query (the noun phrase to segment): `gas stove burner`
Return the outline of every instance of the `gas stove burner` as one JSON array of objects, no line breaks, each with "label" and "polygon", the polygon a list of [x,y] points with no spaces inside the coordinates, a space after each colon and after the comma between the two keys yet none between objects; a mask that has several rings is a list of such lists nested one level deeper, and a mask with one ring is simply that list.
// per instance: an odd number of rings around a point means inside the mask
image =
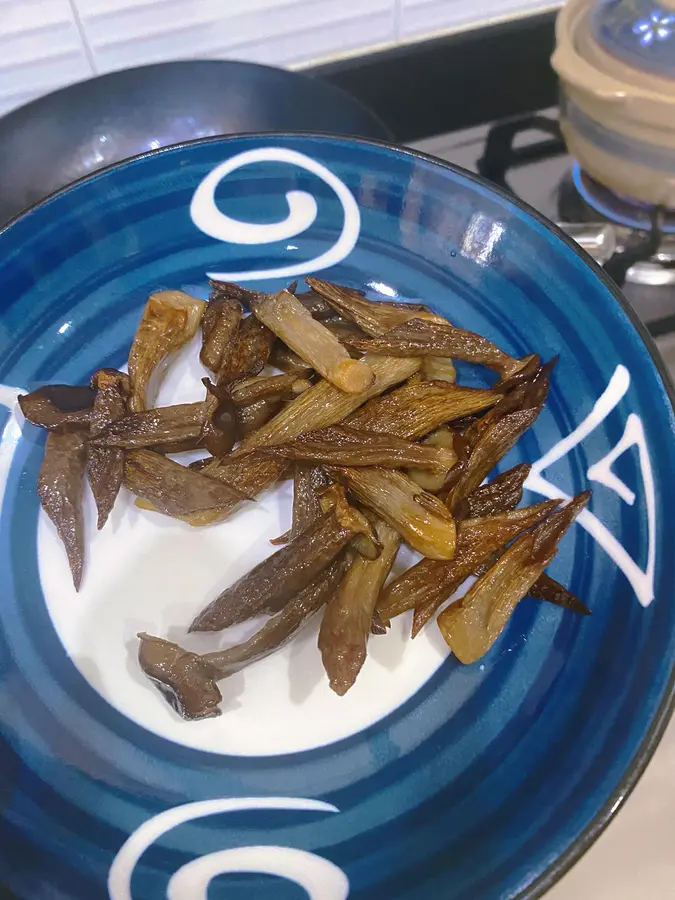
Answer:
[{"label": "gas stove burner", "polygon": [[[571,171],[561,184],[559,198],[560,216],[567,221],[597,221],[598,216],[611,222],[642,231],[651,232],[652,224],[653,207],[631,198],[617,194],[605,187],[580,168],[579,164],[575,163]],[[675,234],[675,210],[668,210],[663,216],[660,222],[661,234]]]}]

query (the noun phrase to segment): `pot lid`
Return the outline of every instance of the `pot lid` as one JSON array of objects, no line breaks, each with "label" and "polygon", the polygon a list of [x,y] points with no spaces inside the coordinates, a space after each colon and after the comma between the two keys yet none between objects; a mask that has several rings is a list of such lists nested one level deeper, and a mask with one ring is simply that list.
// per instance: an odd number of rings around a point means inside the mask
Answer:
[{"label": "pot lid", "polygon": [[602,0],[592,11],[590,21],[593,37],[605,51],[633,67],[667,79],[675,79],[675,0]]}]

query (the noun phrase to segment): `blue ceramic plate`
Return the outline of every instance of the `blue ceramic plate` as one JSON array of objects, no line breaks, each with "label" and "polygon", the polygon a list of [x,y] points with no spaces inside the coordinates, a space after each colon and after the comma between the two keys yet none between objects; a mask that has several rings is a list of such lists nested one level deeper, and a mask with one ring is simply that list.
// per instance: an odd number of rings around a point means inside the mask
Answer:
[{"label": "blue ceramic plate", "polygon": [[[21,900],[268,900],[481,900],[539,896],[596,837],[638,779],[666,723],[673,696],[675,613],[669,510],[675,509],[673,409],[652,348],[616,290],[579,250],[533,212],[466,173],[411,152],[336,138],[268,136],[209,140],[152,153],[78,183],[24,215],[0,234],[0,483],[3,493],[0,527],[0,733],[0,880]],[[404,616],[386,637],[372,637],[367,662],[354,688],[342,699],[328,689],[311,629],[282,652],[224,683],[225,715],[195,723],[180,721],[137,669],[134,634],[143,629],[185,641],[185,626],[215,592],[270,552],[268,540],[288,527],[290,498],[284,485],[222,525],[201,531],[138,509],[124,496],[100,534],[88,509],[88,555],[82,591],[74,594],[62,549],[38,504],[35,486],[44,437],[16,413],[16,394],[45,382],[83,383],[98,366],[123,366],[142,306],[152,290],[177,287],[206,297],[208,272],[270,290],[319,269],[327,278],[366,289],[372,297],[421,299],[459,325],[482,333],[516,355],[561,355],[547,409],[503,464],[532,461],[526,503],[594,488],[592,502],[565,539],[551,572],[593,607],[588,619],[527,599],[520,604],[505,634],[481,663],[465,668],[451,659],[434,624],[412,643]],[[201,372],[193,346],[179,355],[162,390],[163,402],[198,397]],[[214,636],[195,635],[191,647],[213,646]],[[471,383],[477,374],[461,366],[460,379]]]}]

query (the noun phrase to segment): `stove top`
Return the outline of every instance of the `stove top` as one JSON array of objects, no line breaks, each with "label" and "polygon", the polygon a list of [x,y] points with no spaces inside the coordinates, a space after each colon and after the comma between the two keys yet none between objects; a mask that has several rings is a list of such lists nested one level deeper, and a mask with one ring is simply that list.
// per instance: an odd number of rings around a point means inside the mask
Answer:
[{"label": "stove top", "polygon": [[[675,333],[675,215],[649,208],[613,194],[581,171],[566,149],[560,133],[556,109],[427,139],[413,144],[416,148],[481,174],[493,182],[508,189],[562,227],[594,257],[620,286],[640,317],[655,338]],[[675,369],[675,342],[671,338],[667,347]]]},{"label": "stove top", "polygon": [[[575,161],[560,183],[558,197],[558,209],[562,222],[588,222],[607,221],[626,228],[647,231],[653,230],[655,212],[654,208],[628,197],[618,195],[598,182],[582,169]],[[663,210],[659,226],[663,235],[675,235],[675,210]]]}]

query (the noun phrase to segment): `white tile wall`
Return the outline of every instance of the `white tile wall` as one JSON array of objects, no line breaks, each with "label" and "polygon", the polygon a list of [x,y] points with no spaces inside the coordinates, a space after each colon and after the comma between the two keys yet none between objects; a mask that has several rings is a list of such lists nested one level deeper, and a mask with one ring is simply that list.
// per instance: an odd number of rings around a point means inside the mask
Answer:
[{"label": "white tile wall", "polygon": [[90,76],[93,70],[75,20],[69,0],[0,0],[0,114],[60,85]]},{"label": "white tile wall", "polygon": [[397,43],[550,5],[551,0],[0,0],[0,115],[42,93],[94,74],[145,63],[184,58],[233,58],[293,67]]},{"label": "white tile wall", "polygon": [[91,48],[95,64],[101,72],[142,62],[154,62],[183,56],[220,58],[225,56],[273,64],[295,64],[330,54],[393,41],[396,35],[393,0],[359,0],[350,17],[345,15],[346,0],[202,0],[77,0],[85,36]]},{"label": "white tile wall", "polygon": [[476,22],[485,22],[506,17],[512,14],[534,11],[555,5],[555,0],[551,0],[547,3],[540,0],[401,0],[399,38],[403,40],[469,26]]}]

